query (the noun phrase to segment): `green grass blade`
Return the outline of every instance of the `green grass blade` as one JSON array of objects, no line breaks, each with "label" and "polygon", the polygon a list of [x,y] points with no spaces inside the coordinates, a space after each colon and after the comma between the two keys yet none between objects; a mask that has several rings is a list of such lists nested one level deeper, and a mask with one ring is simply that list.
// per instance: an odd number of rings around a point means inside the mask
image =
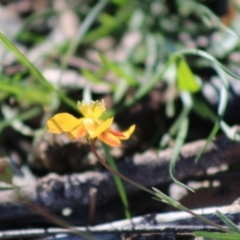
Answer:
[{"label": "green grass blade", "polygon": [[119,77],[126,81],[130,86],[134,86],[138,84],[138,82],[133,77],[129,75],[121,68],[116,64],[107,59],[103,54],[99,53],[99,56],[102,62],[108,69],[112,71]]},{"label": "green grass blade", "polygon": [[[236,129],[230,127],[226,122],[221,119],[219,120],[219,118],[204,102],[196,98],[195,99],[194,101],[195,103],[193,106],[194,111],[196,111],[200,116],[209,117],[210,120],[213,121],[214,124],[218,121],[221,121],[219,122],[221,130],[225,133],[228,138],[234,141],[238,141],[240,140],[236,139]],[[196,103],[196,101],[198,101],[197,104]]]},{"label": "green grass blade", "polygon": [[51,9],[47,9],[44,11],[37,12],[33,14],[32,14],[28,17],[25,18],[23,24],[23,25],[15,36],[14,39],[19,38],[20,35],[27,31],[25,30],[28,29],[29,25],[36,21],[37,20],[41,18],[45,18],[50,17],[57,14],[55,10]]},{"label": "green grass blade", "polygon": [[173,59],[175,57],[182,57],[184,55],[196,55],[204,58],[217,65],[225,72],[230,76],[239,80],[240,80],[240,76],[238,76],[234,74],[225,67],[215,58],[206,52],[198,49],[185,49],[177,52],[172,55]]},{"label": "green grass blade", "polygon": [[77,111],[78,111],[78,109],[76,103],[74,102],[59,91],[54,88],[43,76],[39,70],[20,52],[1,32],[0,34],[0,38],[6,45],[11,51],[13,51],[21,63],[28,67],[34,77],[36,77],[42,85],[46,87],[50,90],[56,93],[64,102]]},{"label": "green grass blade", "polygon": [[[114,179],[115,182],[121,198],[125,211],[126,218],[129,219],[131,218],[130,210],[128,202],[127,195],[122,182],[121,178],[115,175],[113,175]],[[104,150],[108,164],[115,170],[117,171],[117,167],[113,158],[110,153],[108,146],[106,144],[102,143],[102,146]]]},{"label": "green grass blade", "polygon": [[126,93],[129,88],[129,86],[127,82],[121,79],[119,82],[117,87],[113,94],[113,101],[115,104],[119,103]]},{"label": "green grass blade", "polygon": [[157,73],[145,84],[141,84],[140,86],[132,98],[128,99],[124,104],[122,108],[128,107],[132,105],[142,98],[144,96],[150,91],[152,90],[157,83],[163,80],[163,77],[166,72],[169,68],[174,63],[176,59],[175,57],[171,57],[168,61],[159,72],[158,70]]},{"label": "green grass blade", "polygon": [[181,151],[181,147],[182,147],[185,141],[186,136],[188,131],[188,127],[189,121],[187,117],[185,118],[184,118],[180,124],[179,129],[179,131],[175,140],[175,142],[171,158],[170,163],[169,169],[170,175],[174,182],[181,186],[188,189],[188,190],[193,191],[191,188],[180,182],[174,177],[174,170],[176,163],[178,157]]},{"label": "green grass blade", "polygon": [[[197,162],[201,156],[203,152],[204,152],[208,145],[213,139],[217,133],[219,129],[221,124],[222,118],[225,112],[228,100],[228,90],[229,84],[223,71],[219,66],[214,63],[214,66],[218,74],[222,81],[222,85],[220,91],[220,99],[218,107],[218,113],[217,120],[215,123],[214,127],[211,132],[206,142],[201,150],[198,154],[195,160],[195,162]],[[225,130],[228,132],[227,135],[228,136],[232,134],[232,130],[231,129],[227,130],[229,129]],[[208,111],[205,112],[207,116],[209,114],[208,118],[209,117],[213,115]],[[198,105],[198,101],[194,101],[194,104]],[[198,108],[198,106],[195,107]]]},{"label": "green grass blade", "polygon": [[223,214],[221,212],[217,211],[215,212],[217,213],[215,213],[219,219],[220,218],[226,225],[227,226],[234,232],[239,233],[240,233],[240,229],[239,226],[238,226]]},{"label": "green grass blade", "polygon": [[197,163],[202,155],[203,153],[206,149],[209,144],[210,143],[211,143],[213,139],[216,135],[219,130],[220,126],[219,121],[217,121],[217,122],[214,126],[209,136],[208,137],[206,142],[202,148],[198,153],[194,161],[196,162],[194,163]]},{"label": "green grass blade", "polygon": [[82,75],[90,82],[94,84],[99,84],[103,82],[104,81],[97,76],[95,75],[97,74],[93,73],[86,69],[82,69]]},{"label": "green grass blade", "polygon": [[153,34],[149,34],[146,36],[146,40],[147,54],[145,66],[146,66],[144,72],[144,77],[143,81],[146,83],[152,77],[154,69],[155,63],[156,65],[158,51],[157,46],[157,40],[154,36]]},{"label": "green grass blade", "polygon": [[115,31],[117,29],[121,28],[122,24],[124,24],[132,15],[133,9],[134,11],[134,7],[132,4],[128,4],[124,6],[117,11],[112,18],[113,18],[113,20],[109,25],[109,21],[110,20],[106,21],[106,15],[102,14],[100,15],[99,20],[100,26],[95,28],[94,29],[87,32],[82,40],[82,43],[90,44],[103,37],[111,35],[111,32]]},{"label": "green grass blade", "polygon": [[42,108],[37,107],[32,109],[31,109],[23,113],[17,115],[11,118],[0,122],[0,132],[6,127],[10,125],[15,121],[18,120],[18,121],[22,121],[27,120],[34,117],[42,112]]},{"label": "green grass blade", "polygon": [[[239,45],[239,36],[233,30],[222,23],[218,16],[217,16],[205,5],[195,1],[187,0],[189,1],[185,1],[185,5],[190,11],[196,13],[202,20],[204,24],[205,21],[205,25],[209,27],[210,24],[212,28],[219,29],[222,34],[221,38],[222,38],[221,42],[217,41],[217,43],[213,42],[208,48],[207,52],[220,58],[224,57],[231,51],[236,47]],[[181,2],[179,7],[183,6]]]},{"label": "green grass blade", "polygon": [[236,233],[219,233],[221,232],[217,233],[218,232],[214,233],[212,232],[196,231],[198,232],[194,232],[193,235],[197,237],[202,237],[214,240],[239,240],[240,238],[240,234]]},{"label": "green grass blade", "polygon": [[218,116],[222,118],[225,112],[228,101],[228,95],[229,83],[226,77],[226,76],[221,68],[216,64],[213,65],[215,66],[213,66],[217,72],[221,80],[222,84],[220,90],[220,96],[218,108]]},{"label": "green grass blade", "polygon": [[180,128],[181,122],[185,119],[192,107],[192,98],[190,94],[186,92],[182,92],[181,95],[182,100],[184,103],[184,107],[180,114],[174,122],[170,128],[168,132],[169,133],[164,134],[159,144],[161,148],[167,147],[166,146],[171,138],[172,137],[176,135],[179,128]]},{"label": "green grass blade", "polygon": [[181,151],[181,147],[182,147],[185,141],[186,136],[188,132],[189,121],[188,116],[189,113],[192,108],[192,104],[193,106],[191,95],[187,92],[183,92],[181,93],[181,97],[183,104],[184,108],[183,111],[181,121],[179,121],[179,125],[176,127],[178,130],[177,137],[176,137],[172,155],[171,157],[169,169],[170,174],[174,182],[190,190],[190,191],[194,191],[192,189],[180,182],[174,177],[174,170],[177,159]]},{"label": "green grass blade", "polygon": [[100,0],[102,1],[98,1],[97,3],[92,9],[86,18],[82,23],[77,33],[75,38],[70,42],[68,51],[66,53],[61,63],[62,69],[65,69],[66,66],[69,61],[70,57],[73,56],[77,48],[81,42],[86,33],[89,29],[100,13],[107,4],[110,1],[108,0]]}]

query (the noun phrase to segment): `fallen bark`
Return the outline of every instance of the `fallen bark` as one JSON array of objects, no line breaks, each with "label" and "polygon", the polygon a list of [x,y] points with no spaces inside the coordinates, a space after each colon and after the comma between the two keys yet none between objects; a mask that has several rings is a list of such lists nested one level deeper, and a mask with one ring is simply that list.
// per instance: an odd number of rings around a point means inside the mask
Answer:
[{"label": "fallen bark", "polygon": [[[90,199],[89,193],[93,188],[97,190],[97,204],[101,205],[117,197],[118,193],[111,173],[106,170],[101,172],[87,172],[80,174],[74,174],[62,176],[51,174],[44,178],[39,180],[37,184],[30,184],[21,190],[31,201],[36,202],[42,206],[54,212],[59,212],[64,208],[69,207],[74,210],[89,205]],[[240,150],[239,144],[231,141],[224,136],[219,136],[210,144],[196,165],[194,162],[195,157],[205,144],[204,140],[194,142],[184,145],[175,168],[175,177],[180,180],[191,176],[203,174],[208,167],[214,166],[218,166],[224,163],[231,164],[239,162]],[[172,149],[168,149],[163,151],[147,151],[142,154],[136,154],[130,157],[118,164],[118,171],[133,180],[147,187],[151,187],[171,181],[169,173],[169,163],[172,153]],[[15,201],[15,196],[14,191],[9,190],[0,192],[0,221],[13,220],[34,216],[35,213],[22,204]],[[140,190],[125,182],[125,187],[128,194],[131,194]]]},{"label": "fallen bark", "polygon": [[[133,218],[130,220],[123,220],[99,225],[92,227],[77,227],[73,229],[86,233],[93,237],[97,237],[97,239],[121,239],[125,236],[144,236],[144,239],[175,239],[175,235],[182,234],[187,235],[195,231],[220,231],[216,228],[202,223],[198,220],[187,213],[183,212],[168,212],[170,213],[152,214]],[[52,228],[40,228],[16,230],[0,231],[0,239],[7,239],[15,237],[23,238],[28,237],[39,237],[52,235],[53,239],[57,239],[57,234],[67,234],[68,239],[76,239],[69,230],[51,227]],[[193,210],[194,212],[220,224],[222,224],[221,220],[215,215],[216,210],[217,210],[224,214],[236,224],[238,224],[240,219],[240,205],[236,204],[231,206],[213,207]],[[151,238],[155,236],[157,235],[157,238]],[[85,239],[77,237],[77,239]],[[123,238],[126,239],[133,239],[131,238]],[[134,240],[139,238],[133,238]]]}]

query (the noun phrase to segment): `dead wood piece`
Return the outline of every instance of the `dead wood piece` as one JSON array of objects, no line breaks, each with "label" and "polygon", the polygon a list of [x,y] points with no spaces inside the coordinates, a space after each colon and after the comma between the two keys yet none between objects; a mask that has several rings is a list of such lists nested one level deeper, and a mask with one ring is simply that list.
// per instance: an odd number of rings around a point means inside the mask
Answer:
[{"label": "dead wood piece", "polygon": [[[76,227],[77,230],[84,232],[96,237],[101,240],[102,239],[176,239],[175,236],[182,234],[187,236],[194,231],[219,231],[218,229],[212,226],[206,225],[197,220],[189,214],[184,212],[168,212],[170,213],[152,214],[133,218],[130,220],[122,220],[90,227]],[[42,228],[0,231],[0,239],[6,239],[18,236],[19,238],[30,237],[37,237],[53,235],[57,237],[58,234],[66,234],[70,237],[67,239],[82,239],[78,237],[74,237],[67,229],[56,228],[52,227],[53,228]],[[224,214],[237,225],[240,221],[240,205],[235,204],[230,206],[212,207],[193,210],[196,214],[203,215],[214,222],[222,223],[215,215],[216,210],[217,210]],[[140,238],[144,236],[146,238]]]},{"label": "dead wood piece", "polygon": [[[41,180],[35,185],[30,184],[21,189],[31,201],[35,201],[44,207],[50,209],[54,212],[58,212],[67,207],[74,209],[79,209],[84,206],[88,206],[90,201],[89,198],[90,189],[95,188],[97,191],[97,204],[100,205],[105,203],[114,198],[118,197],[118,192],[113,179],[112,174],[106,171],[100,172],[86,172],[82,174],[74,174],[62,176],[55,174],[51,174]],[[218,166],[224,163],[230,164],[239,162],[240,150],[239,144],[231,141],[224,136],[219,136],[210,144],[197,164],[194,164],[194,160],[197,154],[205,144],[204,140],[189,143],[183,146],[175,171],[176,178],[180,180],[187,177],[204,173],[207,168],[213,166]],[[118,168],[121,173],[133,180],[147,187],[151,187],[171,181],[169,174],[169,162],[172,153],[172,149],[168,149],[163,151],[147,151],[142,154],[137,154],[118,164]],[[2,191],[0,194],[0,221],[25,218],[34,215],[34,213],[13,200],[14,195],[12,191]],[[137,188],[125,182],[125,187],[128,194],[139,191]]]}]

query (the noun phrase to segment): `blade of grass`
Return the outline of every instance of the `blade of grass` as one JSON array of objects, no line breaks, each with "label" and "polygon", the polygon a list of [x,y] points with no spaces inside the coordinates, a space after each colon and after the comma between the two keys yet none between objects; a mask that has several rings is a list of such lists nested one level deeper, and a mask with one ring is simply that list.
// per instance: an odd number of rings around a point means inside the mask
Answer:
[{"label": "blade of grass", "polygon": [[124,96],[124,94],[125,96],[127,91],[129,87],[129,86],[127,82],[121,79],[120,79],[118,83],[118,85],[116,89],[113,94],[113,101],[115,104],[120,102],[121,100]]},{"label": "blade of grass", "polygon": [[[220,90],[220,99],[218,107],[218,118],[206,142],[203,147],[200,151],[195,159],[195,163],[198,161],[202,154],[206,149],[209,144],[213,139],[216,135],[220,127],[221,121],[226,109],[227,104],[228,100],[228,90],[229,84],[223,71],[219,66],[214,63],[214,66],[218,74],[222,81],[222,84]],[[196,104],[195,101],[194,104]],[[204,112],[207,113],[209,112]]]},{"label": "blade of grass", "polygon": [[171,57],[168,61],[159,72],[158,70],[157,73],[150,79],[149,83],[145,84],[141,84],[136,92],[132,97],[132,98],[127,99],[121,106],[116,109],[113,109],[107,112],[104,116],[104,118],[107,118],[114,115],[119,112],[126,108],[131,106],[141,99],[144,96],[155,86],[158,82],[163,80],[162,78],[167,70],[168,70],[170,66],[174,63],[176,59]]},{"label": "blade of grass", "polygon": [[132,14],[134,6],[132,4],[128,4],[118,10],[113,17],[114,20],[115,21],[110,24],[105,22],[102,16],[99,18],[100,26],[94,29],[87,32],[86,33],[82,40],[82,43],[90,44],[94,42],[98,39],[111,35],[111,32],[117,29],[128,20],[128,19]]},{"label": "blade of grass", "polygon": [[192,101],[191,96],[190,94],[186,92],[182,92],[181,95],[182,101],[185,101],[184,107],[180,114],[174,122],[170,128],[168,132],[169,133],[164,134],[159,144],[161,148],[166,147],[167,144],[171,138],[171,137],[175,136],[180,127],[181,122],[184,120],[189,113],[192,107]]},{"label": "blade of grass", "polygon": [[180,57],[184,55],[195,55],[200,56],[219,66],[220,68],[230,76],[239,80],[240,80],[240,76],[238,76],[234,74],[225,67],[215,58],[206,52],[202,50],[196,49],[185,49],[177,52],[172,55],[172,58],[176,57]]},{"label": "blade of grass", "polygon": [[170,118],[174,116],[175,114],[175,107],[174,105],[176,82],[175,80],[177,76],[177,73],[176,64],[172,64],[172,65],[165,74],[164,79],[168,86],[168,96],[166,100],[166,106],[165,108],[166,116]]},{"label": "blade of grass", "polygon": [[76,103],[67,97],[62,93],[54,88],[43,76],[39,70],[20,52],[1,32],[0,34],[0,38],[6,45],[11,51],[13,51],[21,63],[28,67],[34,77],[36,77],[42,85],[47,87],[50,90],[54,92],[67,104],[71,107],[78,112],[79,112],[78,107],[77,109]]},{"label": "blade of grass", "polygon": [[56,12],[52,9],[46,9],[46,10],[39,12],[34,13],[24,19],[23,25],[17,33],[14,38],[19,38],[19,37],[22,33],[26,32],[26,30],[29,26],[31,24],[37,20],[41,18],[51,17],[52,16],[56,14]]},{"label": "blade of grass", "polygon": [[240,233],[240,229],[238,225],[237,225],[228,218],[223,214],[217,210],[216,209],[216,213],[217,217],[221,219],[226,225],[227,226],[231,229],[233,229],[231,230],[237,233]]},{"label": "blade of grass", "polygon": [[[208,50],[209,54],[214,54],[221,58],[225,57],[227,53],[234,49],[239,43],[239,36],[231,29],[224,24],[222,22],[210,9],[203,4],[200,3],[195,1],[187,0],[184,7],[189,9],[189,11],[196,13],[208,27],[211,25],[210,27],[218,29],[226,35],[231,38],[231,44],[225,44],[225,49],[222,45],[222,49],[221,47],[221,43],[215,44],[217,43],[212,43],[212,50],[211,48],[211,44]],[[179,7],[183,6],[182,2],[179,1]],[[218,51],[214,50],[215,49],[213,48],[218,49]],[[222,42],[226,42],[226,40]],[[217,47],[214,46],[217,45]],[[221,51],[219,48],[220,47]]]},{"label": "blade of grass", "polygon": [[174,146],[171,158],[170,160],[170,164],[169,169],[170,175],[173,181],[179,185],[193,192],[194,192],[191,188],[180,182],[174,177],[174,170],[177,160],[178,157],[181,151],[181,147],[183,146],[188,130],[189,119],[187,117],[185,118],[184,118],[180,124],[179,129],[179,131],[175,140]]},{"label": "blade of grass", "polygon": [[61,62],[61,68],[64,69],[65,69],[67,64],[68,64],[70,57],[73,56],[76,51],[77,48],[81,42],[86,33],[89,29],[100,13],[107,4],[110,1],[108,0],[100,0],[102,1],[98,1],[97,3],[92,9],[82,23],[77,33],[75,38],[69,43],[69,48]]},{"label": "blade of grass", "polygon": [[220,126],[219,121],[217,121],[217,124],[216,122],[209,136],[208,137],[206,142],[202,148],[197,155],[194,161],[196,163],[198,162],[203,153],[206,149],[208,145],[212,142],[213,139],[216,135],[219,130]]},{"label": "blade of grass", "polygon": [[103,54],[99,53],[99,57],[104,65],[110,70],[114,72],[118,77],[120,77],[127,82],[130,86],[134,86],[138,84],[137,80],[135,79],[131,76],[126,73],[126,71],[122,70],[118,65],[113,62],[112,62],[106,58]]},{"label": "blade of grass", "polygon": [[170,162],[169,170],[171,177],[175,183],[176,183],[190,190],[190,191],[194,191],[192,189],[180,182],[174,177],[174,174],[173,174],[177,159],[181,151],[181,147],[182,147],[185,141],[186,136],[188,132],[189,121],[188,116],[189,113],[192,108],[193,102],[192,104],[192,99],[190,93],[186,92],[182,92],[181,94],[181,98],[183,103],[184,108],[183,111],[181,121],[179,121],[179,125],[177,126],[178,130],[177,136],[175,140],[173,151]]},{"label": "blade of grass", "polygon": [[216,233],[200,231],[196,231],[198,232],[194,232],[193,235],[197,237],[202,237],[210,239],[219,240],[239,240],[240,238],[240,234],[236,233],[222,233],[216,232]]},{"label": "blade of grass", "polygon": [[153,191],[157,194],[154,195],[157,197],[153,197],[155,200],[163,202],[178,209],[186,212],[190,214],[204,223],[215,227],[224,232],[228,233],[232,233],[232,231],[222,226],[203,216],[198,214],[182,205],[181,203],[169,197],[165,194],[159,190],[153,187],[152,186]]},{"label": "blade of grass", "polygon": [[132,99],[130,99],[123,105],[128,106],[129,106],[133,104],[140,99],[145,95],[151,90],[152,90],[157,83],[163,80],[164,79],[162,79],[164,75],[169,68],[176,60],[176,58],[175,57],[171,57],[163,67],[161,70],[157,71],[155,75],[152,77],[148,83],[140,85],[140,87],[136,92]]},{"label": "blade of grass", "polygon": [[146,37],[147,54],[145,66],[146,66],[144,70],[144,75],[143,82],[145,82],[145,83],[152,77],[154,69],[155,63],[156,65],[158,51],[157,50],[157,40],[154,36],[153,34],[148,34]]},{"label": "blade of grass", "polygon": [[42,108],[37,107],[32,109],[31,109],[25,112],[12,117],[12,118],[0,122],[0,132],[6,127],[12,124],[14,123],[12,122],[18,121],[22,121],[27,120],[34,117],[42,112]]},{"label": "blade of grass", "polygon": [[[196,98],[195,97],[193,108],[200,116],[208,117],[214,124],[219,121],[219,117],[202,101]],[[240,139],[237,139],[236,136],[236,129],[230,127],[227,123],[222,120],[220,120],[219,124],[221,129],[226,135],[228,138],[234,141],[240,141]]]}]

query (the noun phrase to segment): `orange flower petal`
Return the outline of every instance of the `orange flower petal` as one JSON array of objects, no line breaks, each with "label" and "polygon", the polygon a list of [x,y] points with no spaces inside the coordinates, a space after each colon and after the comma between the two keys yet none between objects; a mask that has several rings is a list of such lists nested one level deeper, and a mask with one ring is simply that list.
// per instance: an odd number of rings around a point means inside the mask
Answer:
[{"label": "orange flower petal", "polygon": [[128,139],[134,131],[135,129],[135,125],[132,125],[129,129],[123,132],[119,132],[115,130],[111,129],[109,131],[114,135],[119,138],[125,140],[123,139]]},{"label": "orange flower petal", "polygon": [[116,147],[121,146],[121,142],[119,138],[115,136],[109,131],[105,131],[101,133],[98,137],[100,140],[111,146],[112,146]]},{"label": "orange flower petal", "polygon": [[52,133],[58,133],[56,134],[69,132],[71,131],[82,123],[82,119],[78,119],[71,115],[72,114],[64,113],[59,113],[61,114],[57,114],[53,117],[47,121],[48,131]]},{"label": "orange flower petal", "polygon": [[120,138],[124,138],[125,136],[123,133],[113,129],[109,129],[109,133],[110,132],[115,136]]},{"label": "orange flower petal", "polygon": [[80,138],[85,136],[87,132],[86,131],[84,127],[83,128],[83,124],[80,125],[80,126],[73,130],[67,133],[67,135],[70,139],[71,140],[79,139]]},{"label": "orange flower petal", "polygon": [[100,134],[110,128],[110,127],[112,123],[114,118],[110,118],[105,121],[101,123],[100,124],[97,129],[96,129],[94,133],[91,137],[92,138],[98,137]]}]

